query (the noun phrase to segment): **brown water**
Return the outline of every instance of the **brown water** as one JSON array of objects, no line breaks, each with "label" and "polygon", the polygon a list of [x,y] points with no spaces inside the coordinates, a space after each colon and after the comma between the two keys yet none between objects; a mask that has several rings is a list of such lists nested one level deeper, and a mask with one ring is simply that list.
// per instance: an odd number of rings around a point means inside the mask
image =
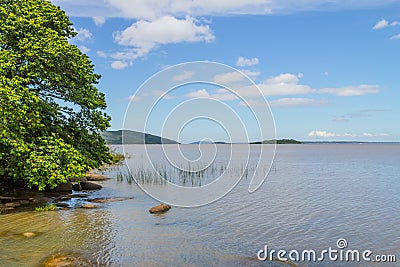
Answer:
[{"label": "brown water", "polygon": [[[104,189],[91,194],[89,198],[102,197],[135,197],[125,201],[101,204],[100,208],[91,210],[77,209],[53,212],[28,212],[0,215],[0,266],[39,266],[43,259],[55,253],[76,253],[105,266],[290,266],[279,262],[258,262],[256,253],[266,245],[272,249],[309,249],[320,250],[335,246],[337,238],[345,238],[352,249],[368,249],[381,254],[397,254],[397,263],[376,264],[334,262],[296,263],[300,266],[399,266],[400,230],[400,145],[389,144],[313,144],[309,145],[280,145],[272,171],[263,186],[253,194],[247,193],[249,180],[245,179],[228,195],[216,202],[200,208],[173,208],[165,214],[157,215],[149,214],[148,209],[159,203],[143,193],[136,185],[112,179],[103,182]],[[138,157],[138,146],[129,146],[130,153]],[[122,170],[117,168],[109,172],[109,177],[116,177]],[[38,234],[33,237],[22,236],[26,231]],[[168,190],[167,186],[154,184],[162,190]]]}]

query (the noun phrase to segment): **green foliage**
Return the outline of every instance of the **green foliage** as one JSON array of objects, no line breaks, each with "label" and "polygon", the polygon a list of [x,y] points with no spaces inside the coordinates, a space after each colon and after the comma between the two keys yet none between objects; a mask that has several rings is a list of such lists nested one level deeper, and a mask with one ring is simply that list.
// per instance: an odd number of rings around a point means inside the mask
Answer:
[{"label": "green foliage", "polygon": [[112,164],[118,165],[116,164],[122,164],[125,159],[125,156],[122,154],[113,152],[111,153],[112,155]]},{"label": "green foliage", "polygon": [[38,212],[52,211],[56,211],[57,210],[57,206],[54,204],[47,204],[49,205],[39,207],[35,207],[35,211]]},{"label": "green foliage", "polygon": [[48,187],[52,188],[70,178],[81,178],[90,168],[97,168],[111,160],[111,156],[100,133],[108,128],[110,119],[103,111],[106,107],[105,96],[95,88],[101,75],[94,74],[93,65],[87,56],[67,41],[77,35],[69,19],[63,11],[46,0],[0,0],[0,183],[11,182],[42,190]]}]

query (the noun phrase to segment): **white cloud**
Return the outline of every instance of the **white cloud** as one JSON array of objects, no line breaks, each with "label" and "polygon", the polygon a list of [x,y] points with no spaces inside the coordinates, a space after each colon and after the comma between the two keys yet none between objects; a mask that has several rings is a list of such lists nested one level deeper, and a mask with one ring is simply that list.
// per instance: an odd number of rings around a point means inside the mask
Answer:
[{"label": "white cloud", "polygon": [[239,106],[247,106],[245,107],[249,106],[251,108],[259,107],[263,107],[267,106],[267,102],[265,101],[258,100],[252,99],[248,99],[250,100],[246,100],[246,102],[242,101],[239,104]]},{"label": "white cloud", "polygon": [[133,47],[133,49],[127,51],[114,54],[115,57],[121,57],[122,55],[126,59],[134,60],[139,57],[143,57],[153,49],[161,45],[185,42],[198,42],[202,41],[209,42],[214,40],[214,36],[208,25],[202,25],[194,18],[188,16],[184,19],[180,19],[170,16],[164,16],[152,21],[140,20],[134,23],[129,27],[122,31],[116,32],[114,34],[114,39],[119,45]]},{"label": "white cloud", "polygon": [[253,79],[260,75],[261,73],[259,72],[247,70],[240,70],[242,73],[248,76]]},{"label": "white cloud", "polygon": [[142,98],[138,96],[134,95],[131,96],[130,95],[128,99],[133,102],[138,102],[142,100]]},{"label": "white cloud", "polygon": [[338,135],[334,133],[330,133],[325,131],[312,131],[307,135],[310,137],[337,137]]},{"label": "white cloud", "polygon": [[308,98],[281,98],[279,99],[270,101],[269,104],[270,102],[271,107],[317,107],[326,105],[329,103],[325,100],[314,99]]},{"label": "white cloud", "polygon": [[236,63],[237,66],[242,66],[240,67],[246,66],[250,66],[257,65],[259,62],[258,58],[254,58],[248,59],[243,57],[239,57]]},{"label": "white cloud", "polygon": [[303,75],[296,75],[289,73],[285,73],[277,76],[273,76],[267,79],[261,83],[257,85],[265,96],[280,95],[293,95],[306,94],[315,93],[316,90],[307,85],[299,84],[299,79]]},{"label": "white cloud", "polygon": [[326,138],[333,137],[342,137],[351,138],[360,137],[361,135],[346,133],[342,134],[332,133],[325,131],[312,131],[307,135],[310,137],[322,137]]},{"label": "white cloud", "polygon": [[379,89],[380,89],[378,85],[360,85],[356,86],[349,86],[338,88],[324,88],[319,90],[318,93],[327,94],[333,94],[339,96],[361,96],[367,94],[375,94],[379,93]]},{"label": "white cloud", "polygon": [[221,88],[217,90],[212,94],[210,96],[211,98],[216,99],[222,101],[227,101],[239,99],[239,98],[235,93],[230,91],[230,90],[223,88]]},{"label": "white cloud", "polygon": [[214,91],[210,94],[206,89],[202,89],[186,94],[185,97],[189,98],[208,97],[212,99],[214,99],[222,101],[228,101],[238,99],[238,97],[233,93],[226,89],[222,88],[221,88]]},{"label": "white cloud", "polygon": [[172,96],[166,93],[165,91],[161,90],[153,90],[152,93],[152,95],[160,98],[165,99],[167,100],[177,98],[174,96]]},{"label": "white cloud", "polygon": [[147,51],[135,48],[131,49],[128,49],[111,54],[111,58],[118,60],[125,60],[123,61],[129,60],[131,61],[136,59],[140,57],[143,57],[149,52]]},{"label": "white cloud", "polygon": [[[359,96],[369,94],[375,94],[379,92],[380,88],[378,85],[367,85],[349,86],[334,88],[329,88],[315,89],[308,85],[301,84],[299,80],[303,77],[302,73],[295,74],[287,73],[280,74],[276,76],[272,76],[262,82],[257,84],[258,90],[255,86],[249,85],[244,86],[239,83],[245,78],[238,72],[231,72],[216,75],[214,78],[214,82],[221,84],[232,84],[232,86],[239,95],[243,97],[259,97],[261,92],[263,96],[296,95],[321,94],[331,94],[339,96]],[[305,99],[301,100],[299,98],[295,100],[290,101],[306,101]],[[325,104],[323,103],[319,103],[315,102],[312,104]],[[276,103],[277,106],[280,103]]]},{"label": "white cloud", "polygon": [[321,137],[325,138],[340,137],[350,138],[363,137],[385,137],[389,136],[388,134],[384,133],[372,134],[374,133],[353,134],[347,133],[342,134],[332,133],[325,131],[312,131],[307,135],[310,137]]},{"label": "white cloud", "polygon": [[111,65],[112,68],[115,69],[120,70],[126,68],[128,65],[128,63],[122,61],[116,60],[118,61],[114,61]]},{"label": "white cloud", "polygon": [[400,34],[396,34],[398,35],[394,35],[390,37],[390,40],[395,40],[400,39]]},{"label": "white cloud", "polygon": [[103,51],[98,51],[96,52],[97,56],[104,58],[108,57],[107,56],[107,54]]},{"label": "white cloud", "polygon": [[193,78],[194,72],[189,71],[185,71],[181,74],[175,75],[172,77],[172,81],[179,82],[180,82],[190,79],[192,76]]},{"label": "white cloud", "polygon": [[92,39],[92,34],[89,30],[84,28],[79,28],[81,29],[76,29],[77,34],[76,39],[82,42],[84,42]]},{"label": "white cloud", "polygon": [[386,137],[390,135],[386,133],[373,134],[369,133],[368,133],[363,133],[362,136],[367,137]]},{"label": "white cloud", "polygon": [[83,45],[81,45],[80,47],[79,45],[79,50],[80,48],[81,52],[86,54],[87,53],[91,51],[90,48],[87,47]]},{"label": "white cloud", "polygon": [[190,98],[208,97],[210,97],[210,96],[206,89],[199,89],[201,90],[197,90],[197,91],[186,94],[185,97]]},{"label": "white cloud", "polygon": [[[302,107],[318,107],[323,106],[328,104],[328,101],[324,100],[308,98],[282,98],[274,100],[268,102],[271,107],[281,108]],[[266,106],[266,101],[264,101],[253,99],[248,99],[250,100],[246,100],[247,104],[245,102],[242,101],[238,104],[241,106],[245,106],[249,105],[252,107]]]},{"label": "white cloud", "polygon": [[226,85],[239,82],[247,79],[245,75],[247,75],[250,79],[254,79],[261,74],[259,72],[247,70],[241,70],[239,71],[235,71],[224,73],[216,74],[213,78],[213,82],[217,83],[218,84]]},{"label": "white cloud", "polygon": [[245,79],[245,75],[244,77],[240,72],[236,71],[231,72],[218,74],[214,76],[213,81],[218,84],[222,84],[224,85],[241,81]]},{"label": "white cloud", "polygon": [[356,8],[371,8],[388,5],[393,3],[397,0],[388,0],[372,1],[368,0],[348,1],[294,0],[206,0],[199,1],[175,0],[167,0],[163,1],[157,0],[135,1],[120,0],[106,0],[102,1],[94,0],[77,1],[65,0],[51,0],[53,4],[60,5],[70,16],[81,17],[93,17],[97,16],[110,17],[117,17],[152,20],[166,15],[175,16],[180,16],[185,13],[194,16],[252,14],[258,14],[262,15],[274,13],[277,14],[287,14],[307,11],[324,10],[350,10]]},{"label": "white cloud", "polygon": [[375,30],[377,30],[385,28],[391,26],[396,26],[400,25],[400,22],[398,21],[394,21],[390,22],[385,19],[382,19],[376,23],[373,27],[372,29]]},{"label": "white cloud", "polygon": [[181,0],[165,1],[154,0],[136,1],[134,5],[129,1],[123,0],[107,0],[107,3],[111,6],[117,9],[122,17],[126,17],[140,19],[148,19],[152,20],[165,15],[179,15],[183,14],[200,15],[223,14],[237,14],[242,12],[249,13],[244,10],[252,10],[251,13],[255,12],[260,13],[257,7],[268,4],[268,1],[262,0],[222,0],[214,1],[210,0],[194,1]]},{"label": "white cloud", "polygon": [[104,24],[106,20],[106,18],[102,16],[95,16],[92,18],[94,23],[98,26],[100,26]]},{"label": "white cloud", "polygon": [[384,28],[388,26],[389,26],[389,22],[387,21],[388,20],[382,19],[376,23],[373,27],[372,29],[376,30]]}]

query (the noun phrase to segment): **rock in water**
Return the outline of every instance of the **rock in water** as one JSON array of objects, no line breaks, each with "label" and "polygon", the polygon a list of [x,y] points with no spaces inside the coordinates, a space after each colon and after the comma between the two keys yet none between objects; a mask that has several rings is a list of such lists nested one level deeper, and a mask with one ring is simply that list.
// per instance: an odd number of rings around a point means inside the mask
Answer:
[{"label": "rock in water", "polygon": [[104,175],[92,173],[90,172],[86,174],[86,179],[89,181],[102,181],[107,180],[107,176],[106,178]]},{"label": "rock in water", "polygon": [[95,183],[85,181],[81,181],[80,183],[82,190],[98,190],[102,188],[102,186]]},{"label": "rock in water", "polygon": [[77,183],[78,184],[73,184],[73,190],[77,191],[81,191],[82,189],[82,188],[81,184]]},{"label": "rock in water", "polygon": [[116,198],[96,198],[87,200],[90,202],[97,203],[108,203],[122,201],[126,200],[133,199],[133,197],[118,197]]},{"label": "rock in water", "polygon": [[42,266],[47,267],[76,267],[81,266],[79,267],[94,266],[103,266],[86,258],[81,255],[80,255],[68,253],[66,254],[58,254],[51,256],[44,261],[42,265]]},{"label": "rock in water", "polygon": [[98,208],[98,206],[93,204],[86,204],[82,205],[82,208],[87,209],[93,209]]},{"label": "rock in water", "polygon": [[72,183],[71,182],[67,182],[67,183],[60,184],[56,187],[47,191],[51,192],[70,193],[72,193],[73,187]]},{"label": "rock in water", "polygon": [[26,232],[22,234],[24,235],[22,236],[28,237],[26,238],[30,238],[36,236],[36,234],[32,232]]},{"label": "rock in water", "polygon": [[162,213],[167,211],[172,207],[169,205],[164,204],[160,204],[158,205],[153,207],[148,211],[153,214],[154,213]]}]

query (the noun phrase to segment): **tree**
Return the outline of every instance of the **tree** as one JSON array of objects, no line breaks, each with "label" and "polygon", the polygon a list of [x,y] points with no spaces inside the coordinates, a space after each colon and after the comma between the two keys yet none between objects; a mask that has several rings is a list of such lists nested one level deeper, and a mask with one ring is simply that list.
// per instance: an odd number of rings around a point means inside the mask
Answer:
[{"label": "tree", "polygon": [[110,117],[103,111],[106,107],[105,96],[96,87],[101,76],[94,73],[94,66],[87,56],[68,40],[77,34],[64,11],[45,0],[0,0],[0,182],[5,183],[13,182],[42,190],[66,182],[68,178],[80,178],[91,168],[97,168],[110,161],[110,152],[99,133],[109,127]]}]

